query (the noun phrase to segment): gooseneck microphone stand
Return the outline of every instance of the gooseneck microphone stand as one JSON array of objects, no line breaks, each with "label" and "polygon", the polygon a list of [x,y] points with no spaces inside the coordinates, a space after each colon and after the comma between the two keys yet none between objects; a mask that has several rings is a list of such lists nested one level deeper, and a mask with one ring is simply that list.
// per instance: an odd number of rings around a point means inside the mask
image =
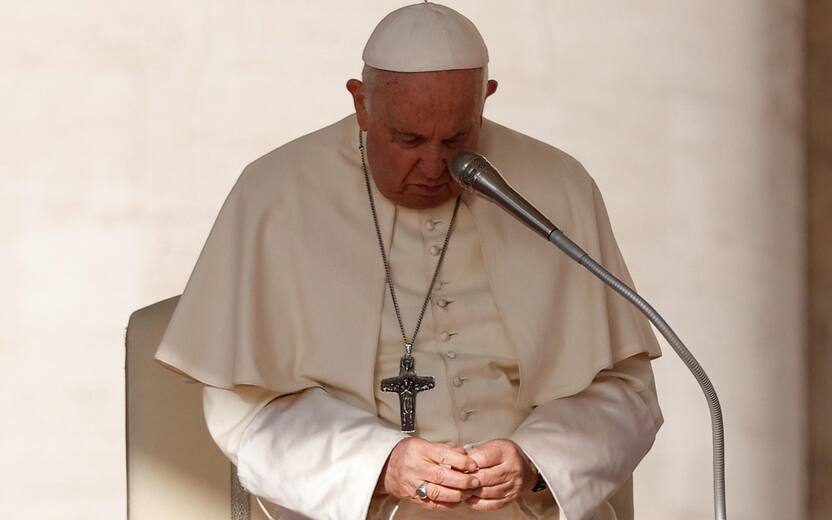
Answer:
[{"label": "gooseneck microphone stand", "polygon": [[727,520],[724,465],[724,436],[722,412],[717,394],[708,376],[693,355],[658,312],[637,293],[593,259],[533,206],[516,192],[502,177],[493,165],[484,157],[474,152],[461,150],[453,158],[450,168],[452,175],[466,190],[471,191],[498,205],[545,238],[634,305],[659,331],[690,370],[704,392],[711,416],[713,443],[713,479],[715,520]]}]

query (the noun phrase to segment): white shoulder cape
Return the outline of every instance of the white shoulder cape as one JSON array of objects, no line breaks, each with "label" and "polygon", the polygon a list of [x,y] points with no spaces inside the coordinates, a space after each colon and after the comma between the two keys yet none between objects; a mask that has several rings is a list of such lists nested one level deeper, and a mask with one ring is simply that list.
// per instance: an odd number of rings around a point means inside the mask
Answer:
[{"label": "white shoulder cape", "polygon": [[[332,125],[281,146],[247,166],[224,203],[155,356],[159,362],[205,384],[222,388],[252,384],[285,395],[318,386],[357,406],[375,412],[372,385],[385,285],[357,147],[358,128],[354,114]],[[534,406],[582,391],[599,371],[640,352],[659,357],[661,352],[647,321],[622,298],[545,241],[488,201],[476,197],[468,202],[477,224],[495,302],[516,349],[520,373],[517,406]],[[503,174],[507,180],[587,252],[625,282],[632,283],[612,233],[606,210],[594,181],[574,158],[555,148],[485,119],[478,148]],[[377,203],[386,243],[390,239],[393,203],[379,196]]]}]

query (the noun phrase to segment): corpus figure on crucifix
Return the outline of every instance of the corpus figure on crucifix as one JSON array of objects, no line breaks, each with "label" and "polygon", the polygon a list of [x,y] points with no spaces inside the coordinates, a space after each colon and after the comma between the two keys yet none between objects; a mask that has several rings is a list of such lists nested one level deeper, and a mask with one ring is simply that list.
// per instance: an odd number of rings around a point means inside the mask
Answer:
[{"label": "corpus figure on crucifix", "polygon": [[433,389],[435,385],[434,376],[419,376],[415,373],[413,356],[406,355],[401,358],[399,376],[382,379],[380,390],[390,392],[397,392],[399,396],[401,420],[401,432],[406,433],[415,433],[415,418],[416,396],[417,392]]}]

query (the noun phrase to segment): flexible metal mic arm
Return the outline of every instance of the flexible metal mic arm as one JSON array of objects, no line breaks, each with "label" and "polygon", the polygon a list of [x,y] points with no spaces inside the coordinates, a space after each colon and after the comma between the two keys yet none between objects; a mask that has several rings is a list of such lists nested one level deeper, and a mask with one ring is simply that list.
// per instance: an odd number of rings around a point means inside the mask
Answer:
[{"label": "flexible metal mic arm", "polygon": [[717,394],[708,376],[693,355],[658,312],[637,293],[594,260],[541,213],[516,192],[484,157],[474,152],[461,149],[453,158],[450,169],[453,176],[467,191],[471,191],[497,204],[549,241],[633,304],[659,331],[693,374],[703,391],[707,400],[711,418],[713,442],[713,478],[715,519],[727,520],[724,466],[724,436],[722,412]]}]

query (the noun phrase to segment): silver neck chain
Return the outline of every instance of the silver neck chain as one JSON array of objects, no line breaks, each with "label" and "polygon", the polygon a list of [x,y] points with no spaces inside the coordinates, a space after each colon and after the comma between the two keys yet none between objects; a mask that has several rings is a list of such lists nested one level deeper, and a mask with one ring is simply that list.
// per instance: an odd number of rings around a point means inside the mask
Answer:
[{"label": "silver neck chain", "polygon": [[454,207],[452,217],[441,250],[439,258],[418,317],[412,337],[408,340],[404,327],[400,309],[397,299],[389,262],[387,254],[385,250],[371,187],[368,171],[366,163],[362,131],[359,128],[359,150],[370,207],[385,271],[386,283],[389,289],[392,301],[404,344],[406,356],[411,356],[414,343],[419,330],[448,247],[450,237],[454,228],[461,197],[457,197]]}]

